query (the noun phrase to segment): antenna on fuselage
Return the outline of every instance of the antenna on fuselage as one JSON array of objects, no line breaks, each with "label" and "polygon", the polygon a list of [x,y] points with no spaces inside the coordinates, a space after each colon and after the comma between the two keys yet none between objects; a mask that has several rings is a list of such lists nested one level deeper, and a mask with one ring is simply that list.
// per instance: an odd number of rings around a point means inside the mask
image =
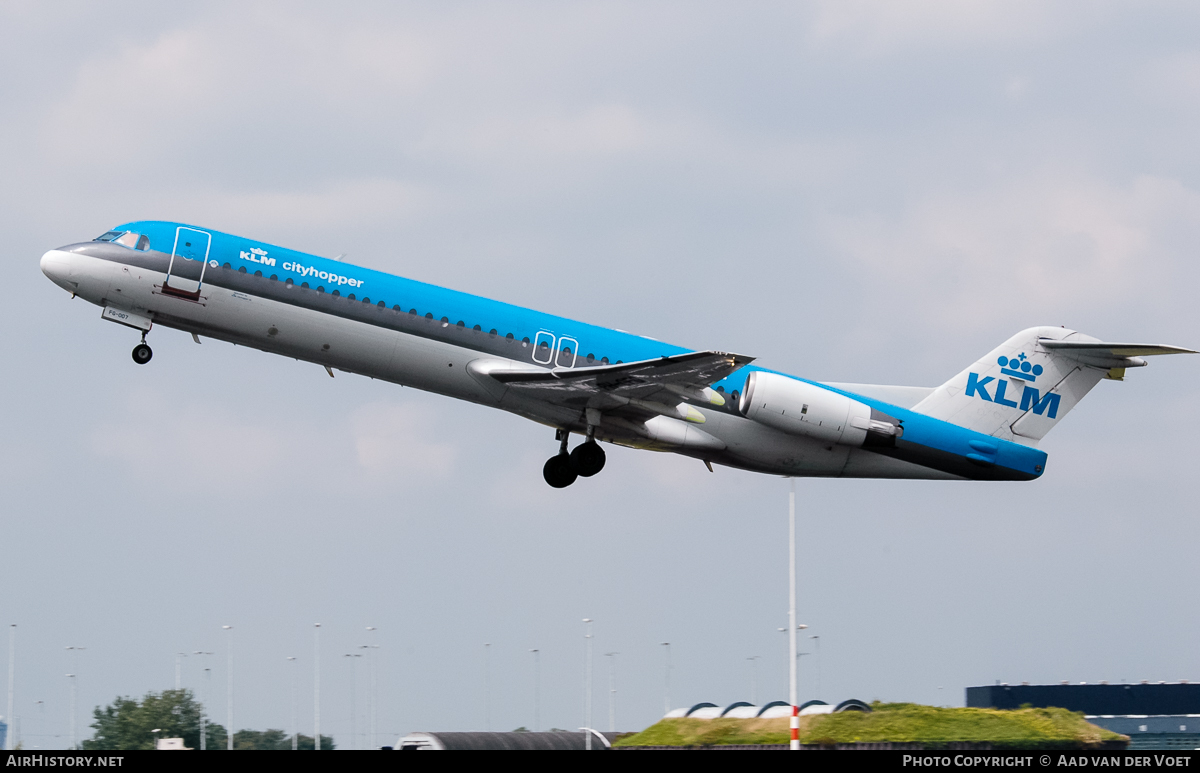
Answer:
[{"label": "antenna on fuselage", "polygon": [[332,259],[339,262],[347,255],[344,253],[342,253],[333,258]]}]

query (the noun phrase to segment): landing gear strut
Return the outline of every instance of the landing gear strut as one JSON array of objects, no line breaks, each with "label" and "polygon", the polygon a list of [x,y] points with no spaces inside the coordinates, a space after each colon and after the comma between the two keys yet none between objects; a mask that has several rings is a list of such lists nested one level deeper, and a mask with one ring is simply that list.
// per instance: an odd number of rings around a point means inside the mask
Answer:
[{"label": "landing gear strut", "polygon": [[145,333],[143,333],[141,342],[132,350],[132,357],[135,362],[140,365],[144,365],[150,361],[153,355],[152,350],[147,344],[145,340]]},{"label": "landing gear strut", "polygon": [[571,464],[571,457],[567,451],[567,446],[569,434],[566,430],[558,429],[555,436],[560,442],[560,449],[558,454],[547,461],[544,466],[543,471],[544,478],[549,485],[556,488],[564,488],[575,482],[577,475]]},{"label": "landing gear strut", "polygon": [[595,475],[603,469],[606,461],[606,455],[604,451],[594,439],[594,427],[589,427],[587,440],[568,454],[567,447],[569,433],[563,429],[556,430],[556,439],[560,441],[560,449],[558,454],[547,461],[543,469],[544,478],[549,485],[556,488],[564,488],[574,483],[579,476],[588,477]]}]

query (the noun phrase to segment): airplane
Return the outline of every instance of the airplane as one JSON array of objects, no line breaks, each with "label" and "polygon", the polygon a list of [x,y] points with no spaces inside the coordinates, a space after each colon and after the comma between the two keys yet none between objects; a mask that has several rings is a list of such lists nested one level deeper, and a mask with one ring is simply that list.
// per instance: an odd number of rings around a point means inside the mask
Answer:
[{"label": "airplane", "polygon": [[[139,221],[118,226],[95,239],[50,250],[41,257],[41,270],[61,288],[102,308],[102,318],[142,333],[132,359],[143,366],[153,357],[145,335],[159,326],[278,354],[323,366],[331,378],[335,369],[498,408],[554,428],[559,449],[544,465],[543,478],[558,489],[601,472],[607,457],[598,441],[680,454],[703,462],[780,476],[1005,481],[1031,481],[1043,475],[1048,455],[1037,447],[1046,434],[1102,379],[1122,381],[1127,369],[1145,366],[1147,356],[1196,352],[1175,346],[1105,342],[1063,327],[1033,327],[1017,333],[938,388],[819,382],[759,367],[749,355],[689,349],[619,330],[608,329],[212,230],[175,222]],[[569,449],[572,433],[584,441]]]}]

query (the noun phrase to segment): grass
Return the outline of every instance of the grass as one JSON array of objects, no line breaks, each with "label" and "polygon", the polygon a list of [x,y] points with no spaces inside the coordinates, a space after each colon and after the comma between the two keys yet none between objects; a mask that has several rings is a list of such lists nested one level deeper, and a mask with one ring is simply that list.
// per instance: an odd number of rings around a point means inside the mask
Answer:
[{"label": "grass", "polygon": [[[874,703],[871,711],[801,717],[800,738],[802,743],[824,745],[873,742],[918,743],[933,748],[955,742],[989,743],[1000,748],[1086,748],[1125,737],[1086,722],[1082,714],[1058,708],[1025,708],[1011,711],[973,708],[943,708],[903,703]],[[786,744],[790,736],[788,718],[762,719],[700,719],[678,718],[662,720],[641,732],[623,737],[616,742],[616,746],[703,746],[729,744]]]}]

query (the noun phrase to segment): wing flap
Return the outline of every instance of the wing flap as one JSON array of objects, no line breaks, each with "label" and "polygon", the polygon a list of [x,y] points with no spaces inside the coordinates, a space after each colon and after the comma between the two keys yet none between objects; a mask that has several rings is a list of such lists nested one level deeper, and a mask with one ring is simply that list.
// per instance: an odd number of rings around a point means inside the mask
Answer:
[{"label": "wing flap", "polygon": [[707,387],[749,364],[755,358],[725,352],[701,351],[635,362],[569,369],[541,370],[489,370],[487,375],[517,392],[558,405],[618,412],[636,419],[659,414],[702,421],[702,417],[681,404],[689,397],[701,402],[722,403],[724,399]]}]

